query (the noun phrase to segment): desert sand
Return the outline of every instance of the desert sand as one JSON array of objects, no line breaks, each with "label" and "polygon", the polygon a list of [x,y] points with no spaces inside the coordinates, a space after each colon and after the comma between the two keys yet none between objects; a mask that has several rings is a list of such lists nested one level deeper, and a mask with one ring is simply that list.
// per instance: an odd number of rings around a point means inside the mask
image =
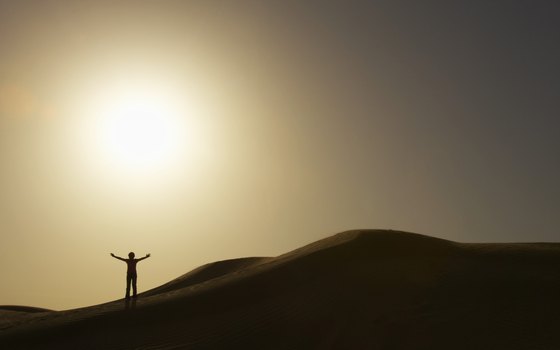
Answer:
[{"label": "desert sand", "polygon": [[487,244],[459,243],[406,232],[383,230],[355,230],[341,233],[277,257],[242,258],[207,264],[159,287],[140,294],[136,301],[118,300],[99,305],[64,311],[56,311],[20,306],[0,306],[0,349],[359,349],[560,349],[560,243],[503,243]]}]

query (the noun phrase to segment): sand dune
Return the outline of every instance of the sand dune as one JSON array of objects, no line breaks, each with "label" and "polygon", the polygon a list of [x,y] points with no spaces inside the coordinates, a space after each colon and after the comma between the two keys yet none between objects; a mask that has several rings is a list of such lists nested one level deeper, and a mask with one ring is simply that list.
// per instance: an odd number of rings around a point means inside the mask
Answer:
[{"label": "sand dune", "polygon": [[178,278],[163,285],[143,293],[142,296],[150,296],[164,293],[184,288],[193,285],[203,283],[227,274],[234,274],[238,271],[264,262],[273,258],[257,257],[250,257],[248,258],[241,258],[215,262],[204,265]]},{"label": "sand dune", "polygon": [[361,230],[344,232],[274,258],[242,258],[205,265],[166,284],[141,294],[137,302],[120,300],[100,305],[59,312],[20,308],[0,308],[0,319],[9,320],[0,324],[0,349],[353,349],[560,349],[560,244],[462,244],[406,232],[377,230]]}]

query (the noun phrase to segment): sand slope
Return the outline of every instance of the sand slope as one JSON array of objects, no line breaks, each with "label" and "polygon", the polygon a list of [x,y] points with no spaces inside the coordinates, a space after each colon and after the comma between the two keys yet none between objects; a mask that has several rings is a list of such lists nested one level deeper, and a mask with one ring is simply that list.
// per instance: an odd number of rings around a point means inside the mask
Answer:
[{"label": "sand slope", "polygon": [[560,244],[462,244],[405,232],[378,230],[361,230],[344,232],[274,258],[243,258],[208,264],[144,294],[135,302],[117,301],[105,304],[60,312],[44,311],[28,313],[23,309],[2,312],[18,312],[19,316],[0,326],[0,349],[332,349],[560,349]]}]

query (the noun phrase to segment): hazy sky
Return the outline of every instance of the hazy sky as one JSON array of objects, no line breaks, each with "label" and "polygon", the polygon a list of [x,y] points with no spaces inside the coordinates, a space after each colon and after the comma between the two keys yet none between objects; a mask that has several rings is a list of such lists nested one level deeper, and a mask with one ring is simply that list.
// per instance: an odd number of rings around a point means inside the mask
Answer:
[{"label": "hazy sky", "polygon": [[[0,0],[0,304],[20,304],[62,309],[88,305],[123,297],[125,265],[109,257],[110,251],[124,257],[131,250],[140,255],[151,253],[153,257],[139,264],[139,289],[145,290],[168,281],[204,263],[235,257],[276,255],[343,230],[358,228],[388,228],[411,231],[459,241],[558,241],[560,237],[560,119],[560,6],[554,1],[97,1]],[[138,167],[110,154],[114,145],[98,135],[112,100],[140,87],[148,96],[173,96],[181,122],[171,128],[181,131],[176,148],[164,161]]]}]

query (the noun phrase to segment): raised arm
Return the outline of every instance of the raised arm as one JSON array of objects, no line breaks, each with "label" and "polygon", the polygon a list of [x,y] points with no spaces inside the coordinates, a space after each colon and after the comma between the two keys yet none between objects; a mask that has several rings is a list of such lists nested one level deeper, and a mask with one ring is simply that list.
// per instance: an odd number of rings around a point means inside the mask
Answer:
[{"label": "raised arm", "polygon": [[146,254],[146,256],[138,259],[138,261],[144,260],[145,259],[151,256],[149,255],[151,254]]},{"label": "raised arm", "polygon": [[126,259],[116,256],[112,253],[110,253],[111,256],[117,259],[122,261],[126,261]]}]

